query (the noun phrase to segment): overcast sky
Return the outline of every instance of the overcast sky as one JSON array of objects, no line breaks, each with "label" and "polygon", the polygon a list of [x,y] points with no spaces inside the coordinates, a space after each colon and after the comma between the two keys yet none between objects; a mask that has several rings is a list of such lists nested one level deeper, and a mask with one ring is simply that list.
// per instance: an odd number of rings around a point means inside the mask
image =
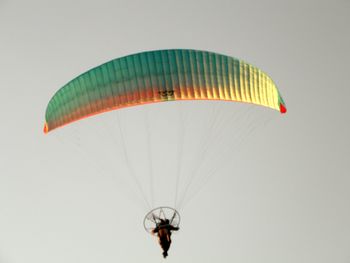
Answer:
[{"label": "overcast sky", "polygon": [[[127,176],[128,168],[122,155],[111,155],[120,143],[120,133],[112,144],[104,135],[85,134],[86,127],[95,127],[95,118],[44,136],[42,131],[46,106],[52,95],[67,82],[84,71],[117,57],[146,50],[181,48],[208,50],[244,59],[268,73],[276,83],[289,110],[284,117],[271,111],[273,121],[259,126],[240,150],[227,157],[222,168],[207,183],[191,189],[193,198],[179,208],[182,218],[181,231],[174,236],[167,262],[326,263],[350,263],[350,178],[349,174],[350,148],[350,120],[346,105],[350,97],[349,79],[350,41],[350,0],[324,1],[223,1],[181,1],[130,1],[0,0],[0,202],[0,263],[163,262],[157,241],[143,230],[142,221],[147,210],[133,181]],[[139,131],[137,123],[149,116],[154,158],[165,158],[158,168],[165,172],[163,178],[158,171],[158,187],[162,188],[154,205],[171,205],[166,196],[168,188],[173,197],[174,187],[167,178],[172,178],[171,159],[157,152],[157,147],[164,147],[160,130],[167,127],[168,116],[177,108],[170,104],[149,106],[146,115],[139,110],[125,109],[119,115],[124,130],[126,143],[138,177],[144,186],[143,166],[139,165],[132,132]],[[203,103],[196,105],[182,105],[182,111],[203,117],[203,113],[212,111],[214,104]],[[217,106],[224,119],[230,117],[231,105]],[[107,147],[111,152],[103,150],[102,167],[90,161],[102,155],[95,153]],[[187,144],[186,153],[195,152],[198,146]],[[108,128],[113,115],[100,120]],[[187,128],[189,138],[199,130]],[[154,120],[161,120],[164,125],[160,128]],[[235,127],[228,121],[227,132]],[[147,156],[147,148],[139,152]]]}]

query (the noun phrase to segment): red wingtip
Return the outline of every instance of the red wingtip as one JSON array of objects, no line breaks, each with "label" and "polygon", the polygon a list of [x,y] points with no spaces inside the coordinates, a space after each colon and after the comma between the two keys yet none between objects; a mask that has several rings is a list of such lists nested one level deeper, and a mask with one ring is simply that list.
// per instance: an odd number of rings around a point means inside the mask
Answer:
[{"label": "red wingtip", "polygon": [[283,114],[287,112],[287,108],[285,107],[286,106],[281,103],[280,106],[280,112]]},{"label": "red wingtip", "polygon": [[43,130],[43,131],[46,135],[48,132],[48,126],[46,122],[45,122]]}]

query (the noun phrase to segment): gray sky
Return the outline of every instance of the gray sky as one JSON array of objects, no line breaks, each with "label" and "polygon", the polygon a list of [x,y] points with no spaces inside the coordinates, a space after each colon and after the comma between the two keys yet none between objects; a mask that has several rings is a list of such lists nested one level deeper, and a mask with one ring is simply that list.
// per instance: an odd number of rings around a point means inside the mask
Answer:
[{"label": "gray sky", "polygon": [[[2,123],[0,131],[0,263],[162,262],[160,249],[153,238],[147,235],[142,228],[142,219],[148,208],[143,207],[127,175],[127,168],[122,158],[114,157],[106,150],[103,154],[113,160],[102,159],[107,163],[103,172],[78,153],[76,136],[83,134],[84,124],[44,136],[42,130],[46,105],[56,90],[80,73],[111,59],[145,50],[176,48],[189,48],[214,51],[244,59],[268,73],[277,84],[287,104],[288,112],[286,116],[274,115],[273,121],[253,134],[238,153],[227,159],[227,164],[180,210],[182,218],[181,231],[174,236],[168,262],[267,262],[350,263],[350,214],[349,139],[350,129],[346,103],[350,96],[349,86],[350,4],[349,0],[327,1],[99,1],[20,1],[0,0],[0,112]],[[142,120],[143,116],[136,111],[126,110],[120,114],[130,151],[134,153],[131,132],[137,130],[130,120]],[[82,148],[88,155],[105,143],[111,151],[118,143],[108,145],[108,138],[101,136],[81,140],[90,143]],[[148,108],[149,114],[165,123],[174,106],[156,105]],[[172,170],[164,178],[158,172],[159,186],[167,187]],[[157,203],[162,204],[165,191],[159,193]],[[219,108],[225,115],[231,105],[225,105]],[[164,162],[159,169],[164,170],[171,164]],[[94,120],[85,122],[87,127],[93,127]],[[158,141],[153,152],[164,145]],[[196,152],[194,144],[186,150]],[[103,121],[107,125],[111,115]],[[155,123],[151,129],[157,134]]]}]

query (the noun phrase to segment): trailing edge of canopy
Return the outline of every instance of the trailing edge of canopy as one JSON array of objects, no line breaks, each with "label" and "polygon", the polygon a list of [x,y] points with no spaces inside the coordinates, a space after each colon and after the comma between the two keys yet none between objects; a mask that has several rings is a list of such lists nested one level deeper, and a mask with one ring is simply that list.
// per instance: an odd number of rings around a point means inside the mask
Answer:
[{"label": "trailing edge of canopy", "polygon": [[54,129],[84,118],[104,112],[121,108],[151,103],[179,100],[221,100],[251,103],[275,109],[282,113],[286,112],[285,104],[274,83],[269,76],[256,67],[235,58],[211,52],[192,50],[161,50],[138,53],[113,60],[90,70],[77,77],[58,90],[49,103],[46,110],[44,132],[46,133]]}]

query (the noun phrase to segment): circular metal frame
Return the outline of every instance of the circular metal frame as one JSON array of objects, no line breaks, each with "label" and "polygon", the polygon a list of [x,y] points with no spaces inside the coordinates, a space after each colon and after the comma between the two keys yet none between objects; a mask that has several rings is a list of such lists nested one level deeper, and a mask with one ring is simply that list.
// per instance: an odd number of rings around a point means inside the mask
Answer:
[{"label": "circular metal frame", "polygon": [[179,212],[175,209],[170,207],[164,207],[166,206],[162,207],[158,207],[153,209],[149,212],[146,215],[143,221],[143,223],[144,227],[147,232],[152,234],[152,230],[154,229],[161,220],[169,219],[171,225],[175,227],[179,227],[180,221],[181,220]]}]

